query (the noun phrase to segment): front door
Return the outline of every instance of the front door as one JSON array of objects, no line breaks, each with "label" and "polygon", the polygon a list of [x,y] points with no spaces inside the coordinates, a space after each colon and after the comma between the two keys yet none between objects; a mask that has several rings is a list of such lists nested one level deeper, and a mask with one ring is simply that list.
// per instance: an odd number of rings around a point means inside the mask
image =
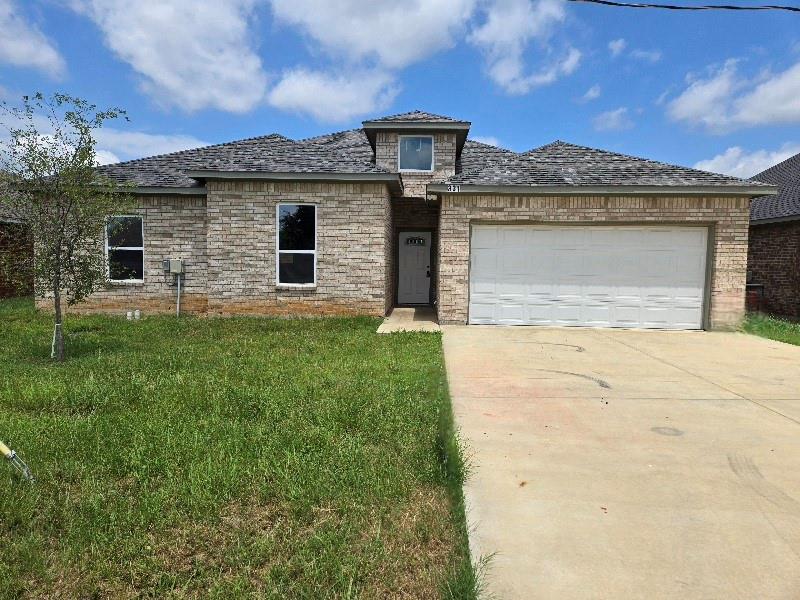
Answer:
[{"label": "front door", "polygon": [[432,237],[431,232],[412,232],[399,232],[398,269],[398,304],[426,304],[430,303],[431,265],[431,245]]}]

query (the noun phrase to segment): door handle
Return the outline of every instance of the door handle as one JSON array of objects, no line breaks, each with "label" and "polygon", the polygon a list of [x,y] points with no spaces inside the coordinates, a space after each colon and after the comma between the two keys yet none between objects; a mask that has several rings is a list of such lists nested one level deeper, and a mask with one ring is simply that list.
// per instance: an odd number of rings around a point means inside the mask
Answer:
[{"label": "door handle", "polygon": [[431,277],[431,274],[429,268],[426,272],[426,277],[429,278]]}]

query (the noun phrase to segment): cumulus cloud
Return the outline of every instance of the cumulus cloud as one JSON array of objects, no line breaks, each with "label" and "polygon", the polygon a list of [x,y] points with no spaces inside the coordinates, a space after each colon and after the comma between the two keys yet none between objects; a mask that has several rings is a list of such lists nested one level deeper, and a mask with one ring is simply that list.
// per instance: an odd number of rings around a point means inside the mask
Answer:
[{"label": "cumulus cloud", "polygon": [[593,120],[593,125],[596,131],[617,131],[626,130],[631,128],[635,125],[629,116],[629,111],[627,107],[621,107],[614,110],[604,112],[596,116]]},{"label": "cumulus cloud", "polygon": [[476,5],[476,0],[440,0],[397,2],[393,0],[343,0],[336,2],[313,0],[271,0],[272,9],[277,20],[297,27],[330,52],[354,60],[372,59],[389,68],[401,68],[427,57],[438,51],[452,46],[457,36],[462,32]]},{"label": "cumulus cloud", "polygon": [[180,134],[162,134],[123,130],[111,127],[103,127],[95,132],[98,160],[104,160],[102,164],[167,153],[209,145],[208,143],[193,136]]},{"label": "cumulus cloud", "polygon": [[93,20],[103,33],[106,45],[123,61],[129,64],[141,77],[141,89],[163,106],[176,106],[187,111],[213,108],[236,113],[246,112],[262,101],[266,90],[267,80],[248,25],[254,18],[256,0],[228,0],[224,2],[197,2],[190,0],[73,0],[72,6]]},{"label": "cumulus cloud", "polygon": [[800,123],[800,61],[782,72],[775,73],[767,71],[752,79],[740,75],[737,60],[728,60],[721,66],[712,70],[706,78],[688,77],[688,87],[667,105],[667,114],[674,120],[704,127],[714,132],[723,132],[741,128],[762,125]]},{"label": "cumulus cloud", "polygon": [[800,143],[787,143],[776,150],[761,149],[748,152],[741,147],[737,146],[730,147],[722,153],[715,156],[710,159],[699,161],[694,166],[698,169],[745,178],[749,178],[784,160],[800,152]]},{"label": "cumulus cloud", "polygon": [[[548,43],[558,25],[565,21],[566,15],[563,0],[493,0],[485,9],[485,21],[471,32],[468,39],[483,51],[486,57],[488,76],[509,94],[525,94],[535,88],[553,83],[561,77],[571,74],[578,68],[581,58],[581,51],[569,46],[557,56]],[[525,61],[525,52],[531,41],[538,41],[548,56],[547,62],[536,71],[530,74]]]},{"label": "cumulus cloud", "polygon": [[12,0],[0,0],[0,63],[5,63],[21,67],[31,67],[42,71],[55,78],[59,77],[65,72],[65,62],[50,40],[34,25],[26,20],[20,13],[19,6]]},{"label": "cumulus cloud", "polygon": [[344,122],[356,116],[384,109],[393,101],[399,90],[392,76],[382,71],[336,74],[302,68],[296,68],[285,73],[281,79],[268,95],[268,100],[271,105],[281,109],[308,114],[321,121],[332,122]]},{"label": "cumulus cloud", "polygon": [[581,98],[581,102],[588,102],[596,99],[600,97],[602,92],[601,88],[597,83],[587,90]]},{"label": "cumulus cloud", "polygon": [[625,39],[621,38],[610,41],[607,45],[612,57],[618,57],[625,49],[627,47],[627,43]]}]

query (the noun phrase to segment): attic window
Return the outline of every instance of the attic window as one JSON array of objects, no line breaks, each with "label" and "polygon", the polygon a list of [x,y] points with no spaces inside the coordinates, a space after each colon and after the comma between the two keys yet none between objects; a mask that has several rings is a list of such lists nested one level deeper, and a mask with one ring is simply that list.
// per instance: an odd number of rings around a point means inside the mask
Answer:
[{"label": "attic window", "polygon": [[428,172],[433,171],[433,136],[400,136],[399,141],[399,145],[398,158],[400,171],[419,171]]}]

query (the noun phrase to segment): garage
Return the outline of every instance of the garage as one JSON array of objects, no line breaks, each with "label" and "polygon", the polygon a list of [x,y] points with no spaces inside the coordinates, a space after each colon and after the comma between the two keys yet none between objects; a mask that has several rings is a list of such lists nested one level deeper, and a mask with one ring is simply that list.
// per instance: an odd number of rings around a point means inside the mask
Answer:
[{"label": "garage", "polygon": [[663,329],[702,329],[704,322],[708,228],[700,226],[490,225],[472,225],[470,253],[469,292],[469,324],[615,327]]}]

